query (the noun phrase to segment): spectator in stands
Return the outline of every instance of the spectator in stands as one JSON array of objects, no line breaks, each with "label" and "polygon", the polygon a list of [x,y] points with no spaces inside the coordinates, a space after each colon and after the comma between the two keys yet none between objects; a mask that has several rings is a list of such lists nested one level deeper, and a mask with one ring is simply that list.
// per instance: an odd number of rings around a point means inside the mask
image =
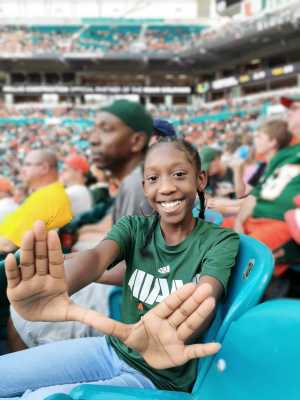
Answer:
[{"label": "spectator in stands", "polygon": [[235,194],[233,176],[232,170],[228,168],[225,164],[221,159],[222,152],[218,149],[209,146],[205,146],[200,152],[201,160],[202,160],[203,170],[207,172],[208,178],[208,185],[207,192],[213,196],[229,197],[232,198]]},{"label": "spectator in stands", "polygon": [[[288,210],[285,214],[285,221],[287,222],[290,233],[293,239],[300,245],[300,195],[298,195],[294,198],[294,202],[297,207],[297,208],[292,210]],[[299,192],[300,194],[300,189]]]},{"label": "spectator in stands", "polygon": [[18,206],[18,205],[14,199],[13,193],[14,189],[12,183],[6,178],[2,176],[0,176],[0,224],[6,216],[14,211]]},{"label": "spectator in stands", "polygon": [[98,168],[93,164],[91,164],[90,170],[88,174],[86,183],[92,195],[93,200],[93,204],[95,205],[103,201],[106,201],[110,196],[109,185],[110,187],[110,175],[109,171],[104,171]]},{"label": "spectator in stands", "polygon": [[160,138],[158,137],[167,138],[175,138],[177,135],[176,131],[172,123],[166,120],[158,118],[157,118],[155,119],[154,120],[154,127],[153,138]]},{"label": "spectator in stands", "polygon": [[30,230],[36,220],[42,220],[45,222],[47,229],[55,229],[63,226],[70,221],[72,217],[71,206],[68,196],[67,196],[62,184],[58,182],[57,160],[55,155],[49,151],[44,149],[42,150],[34,150],[29,152],[24,161],[22,169],[22,179],[27,185],[31,194],[22,205],[18,207],[15,211],[6,217],[4,221],[0,224],[0,252],[7,253],[15,250],[20,246],[21,238],[27,230]]},{"label": "spectator in stands", "polygon": [[256,134],[255,143],[257,149],[265,158],[268,162],[267,167],[258,184],[247,197],[243,202],[241,209],[235,220],[225,219],[224,225],[228,227],[232,225],[237,232],[246,233],[265,243],[273,252],[277,259],[277,275],[286,269],[288,263],[299,256],[299,247],[291,245],[291,236],[284,220],[284,215],[287,210],[294,209],[296,206],[293,201],[294,197],[299,193],[300,181],[300,144],[294,142],[294,138],[288,127],[287,123],[281,120],[273,120],[263,124]]},{"label": "spectator in stands", "polygon": [[[288,125],[290,131],[299,141],[300,133],[300,95],[295,95],[291,96],[286,96],[281,98],[281,104],[288,108],[288,113],[287,117]],[[290,233],[294,241],[300,246],[300,188],[298,188],[298,194],[294,199],[294,203],[297,208],[289,210],[285,213],[285,220],[287,224]],[[296,260],[299,264],[300,258]]]},{"label": "spectator in stands", "polygon": [[287,96],[281,97],[280,102],[281,100],[281,104],[288,108],[288,114],[287,116],[288,126],[291,133],[296,136],[300,136],[300,95],[294,95],[292,96]]},{"label": "spectator in stands", "polygon": [[[81,239],[87,243],[84,247],[81,243],[80,251],[98,243],[106,232],[120,217],[127,215],[139,215],[143,213],[148,214],[152,211],[145,199],[142,184],[142,173],[141,164],[153,131],[153,121],[151,116],[140,103],[124,100],[117,100],[109,106],[102,109],[96,117],[96,123],[90,137],[93,161],[98,168],[110,171],[113,177],[119,179],[120,185],[112,211],[99,225],[89,230],[89,240]],[[13,311],[12,316],[14,326],[10,326],[10,346],[13,351],[52,341],[78,337],[100,335],[98,332],[82,324],[70,322],[62,323],[58,325],[50,322],[41,322],[37,324],[24,320]],[[107,314],[107,287],[99,288],[99,284],[92,284],[74,295],[73,300],[77,303]],[[121,284],[125,267],[123,262],[102,276],[102,283]]]},{"label": "spectator in stands", "polygon": [[[234,180],[235,194],[236,198],[240,198],[244,197],[249,194],[256,181],[254,180],[257,179],[258,180],[260,176],[263,172],[263,168],[256,158],[256,154],[253,141],[253,134],[249,135],[245,134],[240,139],[240,146],[236,141],[237,145],[235,150],[227,153],[227,158],[226,162],[228,166],[233,172]],[[224,152],[222,158],[224,158]]]},{"label": "spectator in stands", "polygon": [[126,100],[117,100],[109,106],[103,108],[96,118],[96,122],[95,127],[90,137],[92,156],[94,162],[98,168],[110,171],[112,176],[121,182],[112,214],[112,222],[115,223],[122,215],[133,215],[140,214],[145,206],[144,212],[147,212],[147,206],[142,188],[142,175],[141,164],[151,136],[153,132],[153,121],[151,115],[147,112],[143,106],[138,103]]},{"label": "spectator in stands", "polygon": [[66,158],[64,162],[64,167],[63,171],[61,175],[61,180],[66,188],[66,192],[70,198],[72,209],[73,216],[76,216],[88,211],[92,208],[93,203],[91,194],[85,183],[87,175],[89,171],[89,166],[88,162],[86,158],[78,154],[74,154]]}]

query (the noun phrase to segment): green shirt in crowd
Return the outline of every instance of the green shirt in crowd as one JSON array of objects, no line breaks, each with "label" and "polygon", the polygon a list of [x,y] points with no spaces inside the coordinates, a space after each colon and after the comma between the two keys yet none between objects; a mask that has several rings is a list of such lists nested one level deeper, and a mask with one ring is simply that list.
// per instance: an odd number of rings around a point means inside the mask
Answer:
[{"label": "green shirt in crowd", "polygon": [[[239,244],[239,236],[232,231],[199,219],[190,235],[178,245],[170,246],[165,241],[158,223],[147,247],[147,252],[143,257],[140,252],[143,246],[145,236],[149,230],[154,217],[127,216],[120,219],[113,227],[105,239],[113,240],[119,245],[120,251],[119,261],[125,259],[127,266],[123,290],[122,321],[129,324],[138,322],[143,315],[173,292],[185,284],[193,281],[197,283],[202,275],[209,275],[220,281],[226,291],[228,280],[237,255]],[[190,391],[195,380],[197,369],[197,361],[193,360],[180,367],[158,370],[151,367],[144,361],[140,354],[127,347],[123,342],[113,337],[108,337],[109,341],[119,356],[130,365],[143,373],[160,389],[182,391]]]},{"label": "green shirt in crowd", "polygon": [[294,198],[300,191],[300,144],[296,144],[285,148],[277,152],[268,165],[257,186],[252,190],[251,194],[256,197],[256,204],[251,217],[258,218],[268,218],[278,220],[284,220],[284,215],[286,211],[296,208],[294,202]]}]

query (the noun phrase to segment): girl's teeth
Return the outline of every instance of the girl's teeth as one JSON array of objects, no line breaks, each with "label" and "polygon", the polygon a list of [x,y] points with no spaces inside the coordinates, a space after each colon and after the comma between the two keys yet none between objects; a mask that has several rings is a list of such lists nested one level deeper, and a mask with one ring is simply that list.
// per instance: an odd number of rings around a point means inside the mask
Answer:
[{"label": "girl's teeth", "polygon": [[179,199],[178,201],[168,202],[162,202],[161,205],[166,208],[169,208],[179,205],[181,202]]}]

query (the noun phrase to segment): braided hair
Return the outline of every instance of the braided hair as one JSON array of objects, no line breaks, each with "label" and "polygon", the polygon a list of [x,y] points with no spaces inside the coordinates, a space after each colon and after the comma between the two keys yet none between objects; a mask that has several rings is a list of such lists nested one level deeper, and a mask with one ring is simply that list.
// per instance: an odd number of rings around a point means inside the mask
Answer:
[{"label": "braided hair", "polygon": [[[183,151],[188,159],[195,168],[197,176],[201,171],[201,161],[199,153],[197,149],[190,143],[186,140],[172,137],[161,138],[155,143],[149,147],[147,151],[145,157],[145,161],[148,154],[162,143],[172,143],[177,150]],[[160,218],[159,214],[155,210],[153,221],[145,237],[144,243],[140,253],[144,256],[148,253],[146,249],[151,240],[153,234],[158,223]],[[200,219],[204,219],[205,208],[206,206],[205,195],[204,191],[197,190],[197,193],[199,200],[200,205],[198,217]],[[144,173],[144,163],[142,167]]]}]

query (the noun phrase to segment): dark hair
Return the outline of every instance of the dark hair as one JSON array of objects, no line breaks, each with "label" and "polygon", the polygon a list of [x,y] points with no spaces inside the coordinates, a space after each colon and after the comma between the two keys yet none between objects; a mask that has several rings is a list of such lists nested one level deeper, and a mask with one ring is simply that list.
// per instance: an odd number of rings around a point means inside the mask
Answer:
[{"label": "dark hair", "polygon": [[[147,157],[150,152],[161,144],[164,143],[170,143],[174,145],[178,150],[183,151],[188,159],[194,166],[197,174],[202,171],[201,166],[201,161],[199,153],[195,146],[183,139],[170,137],[164,138],[159,138],[159,140],[148,148],[145,156],[144,163]],[[159,221],[159,215],[156,211],[154,214],[154,218],[149,230],[146,235],[143,246],[141,250],[141,253],[144,257],[147,253],[146,249],[150,241],[154,231]],[[198,218],[204,219],[205,208],[206,204],[204,191],[200,191],[196,190],[199,198],[200,205]],[[144,164],[143,163],[142,167],[144,173]]]}]

